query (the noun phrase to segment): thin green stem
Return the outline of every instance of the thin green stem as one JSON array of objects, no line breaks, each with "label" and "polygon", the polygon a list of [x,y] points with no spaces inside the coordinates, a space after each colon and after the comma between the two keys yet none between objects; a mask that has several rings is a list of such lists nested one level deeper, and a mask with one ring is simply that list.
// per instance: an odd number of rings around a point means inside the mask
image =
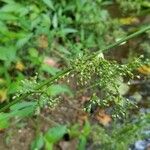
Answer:
[{"label": "thin green stem", "polygon": [[68,73],[72,71],[72,70],[73,69],[69,68],[64,70],[59,72],[59,73],[52,77],[46,80],[42,83],[36,87],[36,90],[38,90],[44,87],[44,86],[52,83],[56,80],[60,78]]},{"label": "thin green stem", "polygon": [[[102,49],[96,52],[92,55],[87,58],[87,60],[91,59],[97,56],[99,53],[107,51],[119,45],[124,42],[129,40],[149,30],[150,30],[150,25],[146,27],[145,27],[138,31],[134,33],[127,36],[128,37],[123,38],[120,40],[110,45],[109,45]],[[58,79],[72,71],[73,71],[73,68],[70,68],[66,69],[60,72],[54,76],[48,79],[36,87],[35,90],[38,90],[42,88],[47,85],[51,84],[52,83]],[[10,102],[6,105],[0,109],[0,112],[4,112],[5,111],[11,106],[14,104],[15,104],[23,99],[26,99],[30,94],[31,96],[32,92],[30,93],[26,93],[22,95],[14,100]]]},{"label": "thin green stem", "polygon": [[140,30],[138,30],[138,31],[131,34],[125,37],[110,45],[109,45],[102,49],[94,53],[93,55],[89,56],[89,58],[88,59],[96,57],[99,53],[108,51],[109,50],[123,43],[124,42],[129,40],[135,37],[136,37],[141,34],[149,30],[150,30],[150,25],[148,26],[147,26],[143,28]]},{"label": "thin green stem", "polygon": [[27,96],[31,94],[32,93],[27,94],[27,93],[23,95],[22,95],[14,100],[10,102],[6,105],[0,109],[0,112],[2,112],[6,110],[11,106],[15,104],[21,100],[26,98]]},{"label": "thin green stem", "polygon": [[[61,77],[67,73],[68,73],[72,70],[71,69],[67,69],[65,70],[64,70],[60,72],[54,76],[48,79],[36,87],[35,90],[38,90],[49,84],[50,84],[56,80],[60,77]],[[33,93],[31,91],[30,93],[26,93],[22,95],[14,100],[10,102],[6,105],[0,109],[0,112],[2,112],[6,110],[11,106],[15,104],[20,101],[20,100],[25,99],[30,95]]]}]

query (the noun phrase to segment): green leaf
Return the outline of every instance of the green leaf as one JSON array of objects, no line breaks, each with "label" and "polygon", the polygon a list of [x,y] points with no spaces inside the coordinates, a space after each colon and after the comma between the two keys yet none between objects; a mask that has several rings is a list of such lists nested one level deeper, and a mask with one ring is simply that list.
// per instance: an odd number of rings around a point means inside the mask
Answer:
[{"label": "green leaf", "polygon": [[9,120],[8,122],[9,118],[7,116],[9,115],[2,113],[0,113],[0,129],[4,129],[8,127],[9,125]]},{"label": "green leaf", "polygon": [[37,50],[38,49],[32,48],[30,48],[29,51],[30,56],[33,57],[38,57],[38,53],[39,54]]},{"label": "green leaf", "polygon": [[10,13],[0,12],[0,20],[7,20],[11,21],[12,20],[13,21],[19,19],[17,17]]},{"label": "green leaf", "polygon": [[77,32],[77,30],[72,28],[66,28],[62,29],[62,31],[64,34],[75,33]]},{"label": "green leaf", "polygon": [[25,102],[18,103],[11,106],[10,109],[11,111],[15,111],[21,109],[32,106],[34,106],[38,103],[36,102],[29,102],[23,101]]},{"label": "green leaf", "polygon": [[30,40],[33,35],[32,33],[28,34],[25,34],[23,38],[22,36],[22,38],[18,40],[17,45],[16,43],[17,48],[21,48],[22,47]]},{"label": "green leaf", "polygon": [[12,46],[7,46],[9,47],[0,47],[0,60],[9,61],[10,62],[14,60],[15,60],[16,56],[16,48]]},{"label": "green leaf", "polygon": [[150,2],[146,1],[143,1],[142,3],[144,7],[146,7],[150,8]]},{"label": "green leaf", "polygon": [[0,0],[6,3],[10,4],[13,3],[11,4],[15,3],[14,0]]},{"label": "green leaf", "polygon": [[91,130],[91,127],[89,122],[87,121],[86,120],[84,127],[83,126],[83,131],[82,131],[84,136],[86,137],[90,134]]},{"label": "green leaf", "polygon": [[43,0],[43,1],[50,9],[54,10],[54,6],[51,0]]},{"label": "green leaf", "polygon": [[56,13],[55,13],[52,20],[52,24],[54,28],[57,28],[58,26],[58,18]]},{"label": "green leaf", "polygon": [[18,91],[20,87],[20,83],[18,82],[12,82],[12,80],[8,87],[7,93],[9,94],[13,94],[17,92]]},{"label": "green leaf", "polygon": [[45,137],[45,150],[53,150],[53,143],[50,143]]},{"label": "green leaf", "polygon": [[58,71],[59,73],[60,69],[50,66],[49,66],[45,64],[44,63],[41,67],[41,70],[46,72],[52,75],[55,75]]},{"label": "green leaf", "polygon": [[87,140],[85,136],[81,135],[79,138],[79,142],[77,150],[85,150],[86,148],[86,146]]},{"label": "green leaf", "polygon": [[47,27],[45,28],[49,28],[51,24],[51,21],[49,15],[45,14],[42,14],[42,19],[41,17],[42,21],[42,26]]},{"label": "green leaf", "polygon": [[16,3],[12,3],[10,4],[5,5],[1,8],[0,12],[10,12],[8,13],[13,12],[18,12],[19,8],[20,10],[20,5],[19,5]]},{"label": "green leaf", "polygon": [[78,124],[74,124],[74,125],[70,127],[69,132],[70,137],[77,137],[81,134],[80,129],[80,125]]},{"label": "green leaf", "polygon": [[61,45],[58,45],[58,50],[62,53],[69,55],[71,55],[71,52],[65,47]]},{"label": "green leaf", "polygon": [[10,117],[16,117],[14,116],[21,117],[25,117],[30,115],[34,113],[32,112],[34,112],[36,107],[33,105],[31,106],[29,106],[19,110],[14,111],[10,113]]},{"label": "green leaf", "polygon": [[44,145],[44,138],[41,132],[34,140],[31,145],[31,150],[38,150],[42,149],[42,148]]},{"label": "green leaf", "polygon": [[10,107],[10,110],[12,110],[8,113],[0,113],[0,129],[7,128],[9,125],[9,119],[13,117],[24,117],[28,116],[34,112],[35,111],[35,107],[37,103],[35,102],[21,102],[23,103],[18,103]]},{"label": "green leaf", "polygon": [[88,121],[86,121],[84,126],[82,130],[82,134],[80,134],[79,139],[79,141],[78,150],[85,150],[86,148],[87,138],[89,135],[91,131],[91,127]]},{"label": "green leaf", "polygon": [[46,133],[45,136],[46,140],[50,143],[55,143],[59,141],[64,135],[67,131],[67,130],[66,126],[62,125],[60,125],[49,129]]},{"label": "green leaf", "polygon": [[73,95],[70,89],[65,85],[64,85],[54,84],[56,85],[52,85],[47,89],[47,93],[52,96],[54,96],[64,93],[70,94],[68,95],[72,96]]},{"label": "green leaf", "polygon": [[5,23],[1,21],[0,20],[0,25],[1,29],[0,31],[3,35],[5,32],[8,32],[8,29]]}]

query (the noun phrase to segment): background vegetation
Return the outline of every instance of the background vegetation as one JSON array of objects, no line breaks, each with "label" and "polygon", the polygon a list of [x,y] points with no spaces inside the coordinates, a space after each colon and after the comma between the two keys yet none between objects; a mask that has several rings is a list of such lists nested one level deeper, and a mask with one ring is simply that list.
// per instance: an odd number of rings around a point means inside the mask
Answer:
[{"label": "background vegetation", "polygon": [[87,149],[110,149],[119,150],[132,148],[136,148],[135,142],[139,140],[147,141],[144,148],[148,148],[150,125],[150,116],[149,112],[150,100],[149,90],[150,60],[150,46],[149,42],[150,36],[150,18],[149,14],[150,10],[150,4],[149,0],[118,0],[114,1],[110,0],[59,0],[55,1],[49,0],[29,1],[19,0],[1,0],[0,3],[0,100],[0,136],[0,149],[21,149],[23,144],[25,149],[39,150],[44,148],[48,150],[55,149],[69,150],[76,149],[82,150]]}]

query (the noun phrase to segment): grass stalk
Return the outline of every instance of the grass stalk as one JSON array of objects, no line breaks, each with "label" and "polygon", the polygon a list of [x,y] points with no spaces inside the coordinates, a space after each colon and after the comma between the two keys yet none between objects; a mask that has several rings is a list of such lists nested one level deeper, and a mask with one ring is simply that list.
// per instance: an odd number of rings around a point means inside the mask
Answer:
[{"label": "grass stalk", "polygon": [[[145,27],[144,27],[141,29],[129,35],[124,38],[123,38],[116,42],[107,46],[104,48],[94,53],[87,58],[87,60],[91,59],[97,56],[99,53],[108,51],[109,50],[115,47],[120,45],[120,44],[133,38],[138,36],[143,33],[149,30],[150,30],[150,25],[149,25]],[[59,79],[70,72],[73,71],[73,68],[68,68],[66,69],[62,71],[61,71],[54,76],[46,80],[40,84],[36,86],[38,87],[35,88],[35,90],[38,90],[44,87],[45,86],[52,84],[53,82]],[[0,112],[4,112],[5,111],[11,106],[15,104],[23,99],[26,99],[30,94],[31,96],[32,92],[30,93],[26,93],[22,95],[14,100],[10,101],[10,102],[0,109]]]}]

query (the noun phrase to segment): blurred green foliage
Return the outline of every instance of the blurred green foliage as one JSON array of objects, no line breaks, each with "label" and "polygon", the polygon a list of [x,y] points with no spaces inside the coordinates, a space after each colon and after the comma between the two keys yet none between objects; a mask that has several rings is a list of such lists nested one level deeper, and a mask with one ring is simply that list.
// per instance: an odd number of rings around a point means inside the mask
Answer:
[{"label": "blurred green foliage", "polygon": [[[71,64],[75,69],[73,73],[81,87],[93,85],[93,81],[98,83],[99,88],[103,88],[102,97],[98,97],[94,92],[87,109],[91,109],[93,103],[103,108],[110,107],[114,104],[113,110],[122,117],[125,112],[129,115],[127,104],[127,99],[123,97],[119,85],[124,83],[123,77],[127,75],[132,76],[132,70],[137,68],[137,64],[141,61],[125,64],[118,64],[114,61],[107,61],[99,56],[89,61],[85,60],[93,52],[100,50],[109,44],[117,41],[127,35],[127,31],[131,32],[137,30],[136,25],[140,24],[140,20],[136,17],[145,13],[142,12],[149,12],[150,2],[147,0],[118,0],[114,1],[110,0],[44,0],[35,1],[31,0],[26,1],[22,0],[1,0],[0,3],[0,87],[0,103],[4,102],[8,102],[25,95],[32,93],[29,97],[22,100],[22,101],[11,106],[9,112],[0,113],[0,129],[11,127],[11,118],[16,118],[31,117],[33,114],[37,116],[41,113],[41,110],[47,106],[51,108],[55,107],[60,101],[59,95],[66,93],[71,97],[73,93],[67,85],[55,83],[38,90],[35,88],[39,85],[39,81],[46,79],[50,76],[54,76],[64,67],[68,68]],[[115,122],[111,130],[108,128],[100,126],[96,127],[86,121],[82,128],[77,124],[71,126],[61,125],[50,128],[46,133],[41,132],[37,134],[35,139],[31,145],[31,149],[41,149],[45,146],[49,150],[53,148],[54,144],[60,141],[66,133],[72,138],[78,138],[78,150],[85,150],[89,140],[92,136],[93,145],[97,144],[104,149],[127,149],[132,142],[135,142],[135,139],[142,137],[141,132],[149,123],[149,114],[140,119],[135,124]],[[149,32],[146,33],[144,41],[137,45],[142,49],[139,54],[144,54],[147,59],[150,55]],[[115,18],[108,8],[114,5],[120,8],[117,16]],[[127,61],[138,55],[129,49],[129,57],[122,61]],[[126,122],[132,121],[128,118]],[[141,24],[146,26],[146,23]]]}]

